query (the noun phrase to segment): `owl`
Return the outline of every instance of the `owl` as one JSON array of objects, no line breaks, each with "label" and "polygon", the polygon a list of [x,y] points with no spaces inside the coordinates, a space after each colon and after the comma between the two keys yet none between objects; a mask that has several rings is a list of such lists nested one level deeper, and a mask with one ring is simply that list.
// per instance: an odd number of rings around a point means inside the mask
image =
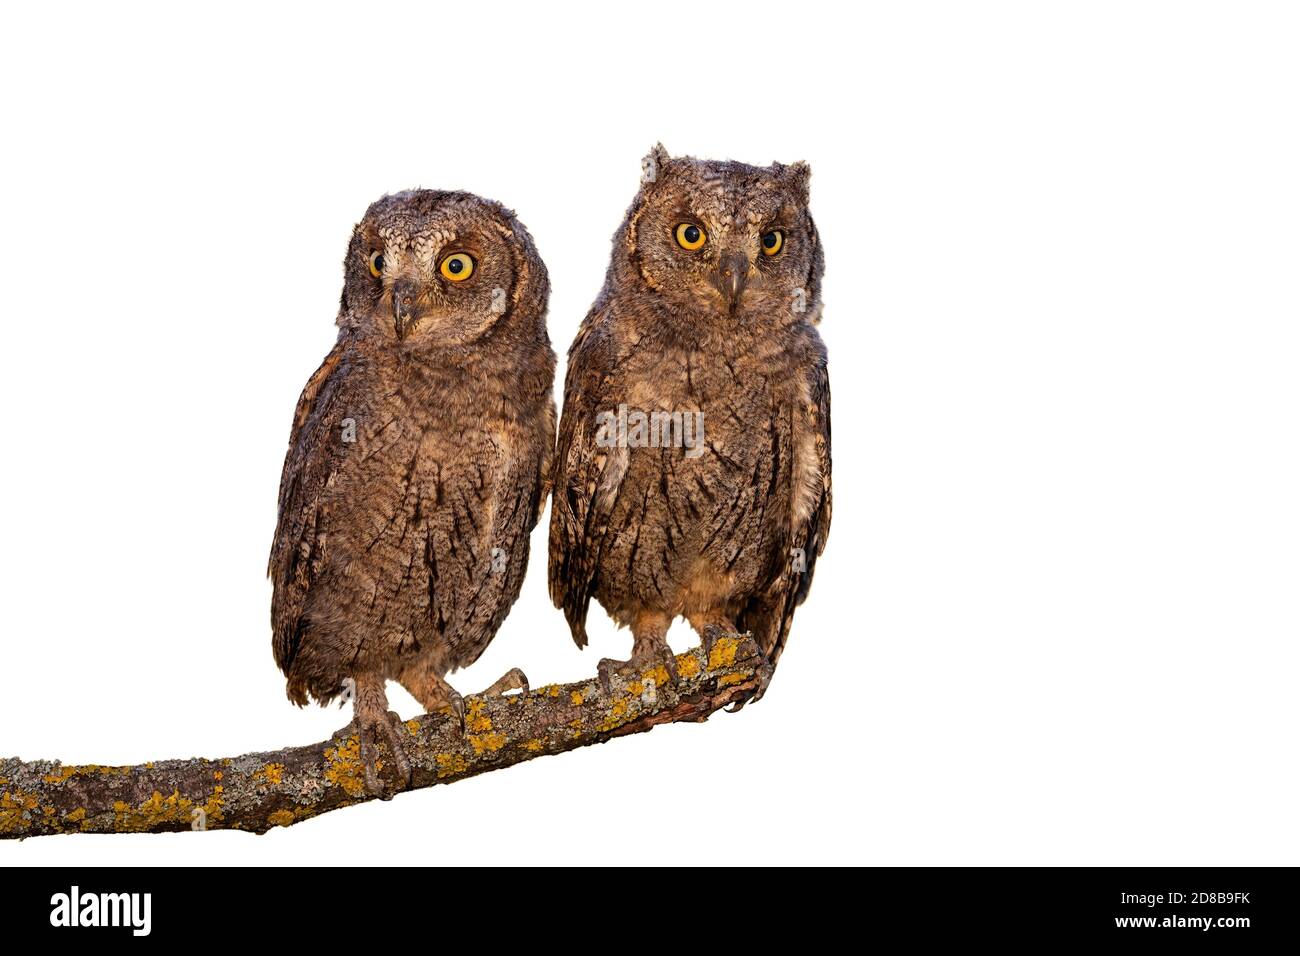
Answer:
[{"label": "owl", "polygon": [[817,557],[825,545],[831,517],[830,401],[826,350],[815,327],[821,309],[822,247],[808,207],[810,170],[806,164],[759,166],[671,157],[658,145],[643,161],[642,185],[614,238],[605,284],[571,344],[555,461],[549,547],[549,590],[554,604],[565,612],[576,645],[586,645],[585,619],[593,596],[632,637],[631,661],[601,661],[600,674],[607,686],[612,672],[661,660],[676,678],[666,634],[674,618],[684,617],[710,647],[721,632],[751,632],[767,659],[755,699],[761,696],[787,640],[794,610],[808,594]]},{"label": "owl", "polygon": [[[386,196],[373,204],[353,232],[347,253],[336,344],[307,384],[297,405],[279,491],[278,518],[271,554],[273,652],[287,680],[287,696],[298,705],[351,699],[368,790],[382,794],[375,749],[381,738],[391,751],[399,788],[409,784],[410,768],[386,694],[386,681],[395,679],[429,711],[447,707],[464,723],[463,699],[444,677],[474,661],[485,650],[519,594],[528,561],[530,535],[548,494],[556,415],[552,392],[555,363],[545,324],[549,276],[529,234],[513,213],[496,202],[463,192],[416,190]],[[516,668],[484,693],[527,690],[526,678]]]}]

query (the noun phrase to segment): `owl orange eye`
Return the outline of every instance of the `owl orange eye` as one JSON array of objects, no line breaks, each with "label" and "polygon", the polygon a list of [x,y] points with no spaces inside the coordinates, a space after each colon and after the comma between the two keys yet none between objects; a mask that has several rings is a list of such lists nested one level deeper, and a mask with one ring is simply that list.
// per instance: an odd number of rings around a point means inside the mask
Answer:
[{"label": "owl orange eye", "polygon": [[699,249],[705,242],[707,237],[705,231],[697,225],[685,222],[678,225],[675,230],[675,236],[678,243],[682,248],[689,250]]},{"label": "owl orange eye", "polygon": [[784,244],[784,237],[782,232],[778,230],[772,230],[762,235],[761,240],[761,247],[764,255],[773,256],[780,252]]},{"label": "owl orange eye", "polygon": [[460,282],[470,277],[474,269],[474,261],[467,253],[455,253],[444,258],[440,267],[441,274],[447,279],[453,282]]},{"label": "owl orange eye", "polygon": [[368,260],[369,269],[372,275],[377,278],[381,276],[384,265],[384,258],[381,252],[376,251],[371,254]]}]

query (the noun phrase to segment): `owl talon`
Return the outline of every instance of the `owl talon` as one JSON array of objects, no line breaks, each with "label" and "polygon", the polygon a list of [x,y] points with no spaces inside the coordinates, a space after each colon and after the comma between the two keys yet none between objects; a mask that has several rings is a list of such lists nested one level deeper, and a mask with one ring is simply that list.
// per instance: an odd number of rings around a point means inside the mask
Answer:
[{"label": "owl talon", "polygon": [[496,696],[502,696],[512,690],[521,690],[521,696],[526,697],[530,689],[528,679],[522,670],[516,667],[510,670],[479,695],[483,697]]},{"label": "owl talon", "polygon": [[613,675],[627,676],[633,672],[657,664],[663,665],[669,679],[667,683],[675,689],[680,685],[680,678],[675,655],[666,643],[656,647],[647,654],[642,655],[634,654],[630,660],[601,659],[598,664],[598,681],[606,696],[612,695]]},{"label": "owl talon", "polygon": [[705,654],[706,660],[710,658],[715,647],[721,639],[728,638],[735,640],[743,640],[751,635],[741,632],[733,626],[726,624],[720,625],[711,622],[698,631],[701,637],[701,646]]},{"label": "owl talon", "polygon": [[729,713],[739,712],[748,703],[757,703],[764,696],[771,681],[774,671],[773,665],[768,660],[763,660],[755,669],[756,686],[753,692],[746,697],[738,699],[724,709]]},{"label": "owl talon", "polygon": [[466,730],[466,725],[465,714],[466,710],[463,697],[457,692],[452,690],[449,695],[448,705],[452,715],[458,723],[459,733],[464,737]]},{"label": "owl talon", "polygon": [[[348,725],[340,731],[338,735],[349,735],[356,732],[365,786],[368,793],[386,800],[411,786],[411,767],[405,752],[398,727],[403,722],[395,712],[386,711],[376,716],[358,716]],[[395,786],[391,789],[386,788],[380,778],[377,770],[378,756],[375,739],[381,735],[389,748],[396,773]]]},{"label": "owl talon", "polygon": [[597,669],[598,675],[598,681],[606,697],[612,695],[612,676],[628,666],[631,662],[604,658],[599,661]]},{"label": "owl talon", "polygon": [[676,657],[669,646],[665,644],[657,652],[660,661],[663,665],[669,677],[669,683],[675,690],[680,684],[680,678],[677,666]]}]

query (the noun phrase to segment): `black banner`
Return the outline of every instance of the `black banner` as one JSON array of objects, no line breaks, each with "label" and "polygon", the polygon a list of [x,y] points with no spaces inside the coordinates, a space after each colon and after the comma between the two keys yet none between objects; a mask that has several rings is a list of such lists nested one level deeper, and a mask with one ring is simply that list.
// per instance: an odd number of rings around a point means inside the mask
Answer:
[{"label": "black banner", "polygon": [[757,870],[702,871],[687,878],[649,867],[594,878],[573,868],[542,877],[521,873],[473,873],[464,869],[368,869],[343,867],[302,869],[176,868],[5,869],[0,915],[10,941],[36,933],[51,939],[114,937],[121,941],[209,939],[257,927],[259,941],[348,942],[417,937],[436,947],[445,932],[464,942],[467,934],[507,931],[523,943],[533,931],[554,931],[557,921],[579,932],[629,921],[641,932],[678,934],[685,927],[697,927],[692,939],[705,944],[713,922],[718,946],[748,945],[773,933],[773,923],[812,939],[846,932],[851,940],[1085,942],[1216,946],[1293,945],[1297,907],[1292,869],[900,869],[780,873]]}]

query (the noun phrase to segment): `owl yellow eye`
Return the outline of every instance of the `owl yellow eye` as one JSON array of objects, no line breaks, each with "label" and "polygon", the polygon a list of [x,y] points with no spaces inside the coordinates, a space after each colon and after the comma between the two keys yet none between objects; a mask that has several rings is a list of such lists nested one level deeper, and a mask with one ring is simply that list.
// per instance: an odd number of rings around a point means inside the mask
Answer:
[{"label": "owl yellow eye", "polygon": [[761,237],[761,244],[762,252],[768,256],[773,256],[780,252],[783,247],[784,241],[784,237],[782,232],[778,230],[774,230],[766,233]]},{"label": "owl yellow eye", "polygon": [[381,252],[376,251],[371,254],[368,260],[369,270],[374,277],[379,278],[382,273],[384,265],[384,258]]},{"label": "owl yellow eye", "polygon": [[474,269],[474,260],[466,253],[454,253],[443,260],[440,267],[441,274],[447,279],[453,282],[459,282],[469,278]]},{"label": "owl yellow eye", "polygon": [[679,245],[686,250],[697,250],[705,243],[707,237],[705,231],[700,227],[692,223],[680,223],[675,230],[675,236]]}]

